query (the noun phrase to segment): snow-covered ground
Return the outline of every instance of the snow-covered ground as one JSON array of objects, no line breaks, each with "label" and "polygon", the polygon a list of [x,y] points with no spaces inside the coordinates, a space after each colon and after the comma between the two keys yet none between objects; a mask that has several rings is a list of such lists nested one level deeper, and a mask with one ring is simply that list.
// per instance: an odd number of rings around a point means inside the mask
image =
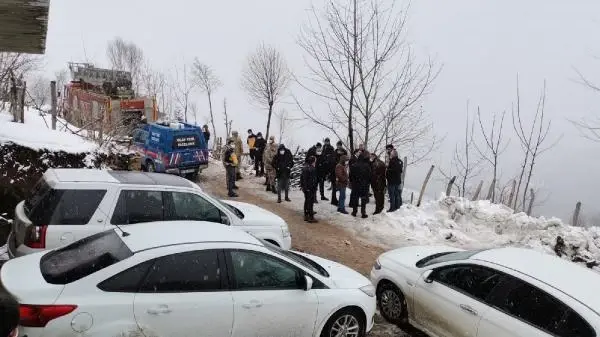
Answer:
[{"label": "snow-covered ground", "polygon": [[57,125],[57,130],[51,130],[51,117],[49,114],[32,109],[27,108],[25,111],[25,123],[16,123],[12,122],[12,115],[6,111],[0,111],[0,143],[11,142],[37,150],[42,149],[46,149],[52,151],[63,151],[73,153],[93,152],[97,149],[97,145],[72,132],[78,129],[59,118]]},{"label": "snow-covered ground", "polygon": [[[559,218],[530,217],[523,213],[514,213],[513,210],[503,205],[493,204],[488,201],[472,201],[463,198],[443,196],[436,200],[426,199],[420,207],[406,203],[411,192],[404,190],[405,205],[395,213],[385,213],[373,216],[374,200],[368,205],[369,219],[363,219],[341,214],[327,201],[320,201],[315,206],[316,218],[341,226],[353,231],[358,235],[370,241],[389,248],[393,248],[408,245],[429,245],[442,244],[469,249],[505,246],[509,245],[530,248],[550,254],[555,254],[554,248],[559,236],[564,240],[564,257],[568,259],[578,258],[583,261],[600,261],[600,227],[574,227],[563,223]],[[275,199],[276,195],[265,191],[263,184],[264,179],[249,175],[250,171],[246,171],[246,179],[238,182],[241,188],[262,196]],[[295,189],[290,195],[292,202],[284,202],[280,205],[299,211],[299,217],[303,207],[303,194]],[[214,162],[203,174],[223,176],[222,164]]]}]

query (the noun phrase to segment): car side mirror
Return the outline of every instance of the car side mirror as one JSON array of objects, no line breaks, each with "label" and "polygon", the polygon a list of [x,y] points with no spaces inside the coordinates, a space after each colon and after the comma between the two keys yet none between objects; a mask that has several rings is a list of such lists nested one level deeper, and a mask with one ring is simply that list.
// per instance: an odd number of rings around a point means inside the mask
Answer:
[{"label": "car side mirror", "polygon": [[228,216],[224,214],[221,214],[221,223],[226,225],[230,225],[230,221]]},{"label": "car side mirror", "polygon": [[304,286],[304,290],[307,291],[311,290],[313,286],[313,280],[310,276],[306,275],[304,275],[305,282]]},{"label": "car side mirror", "polygon": [[433,281],[433,279],[431,278],[433,271],[434,270],[428,270],[424,272],[422,276],[424,280],[425,283],[432,283]]}]

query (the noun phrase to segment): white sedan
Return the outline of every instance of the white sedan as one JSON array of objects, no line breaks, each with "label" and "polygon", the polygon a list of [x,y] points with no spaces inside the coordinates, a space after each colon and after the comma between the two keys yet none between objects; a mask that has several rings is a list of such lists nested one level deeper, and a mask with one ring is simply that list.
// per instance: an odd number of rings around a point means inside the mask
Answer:
[{"label": "white sedan", "polygon": [[218,224],[179,221],[147,223],[98,233],[59,249],[36,253],[8,261],[0,271],[0,279],[5,289],[21,302],[20,332],[28,337],[109,336],[150,336],[155,337],[186,336],[243,337],[326,336],[363,337],[371,328],[376,307],[375,288],[368,279],[348,267],[314,256],[283,250],[240,230]]},{"label": "white sedan", "polygon": [[432,337],[476,336],[485,337],[593,337],[600,334],[600,296],[596,296],[600,275],[577,264],[529,249],[504,248],[470,251],[441,246],[416,246],[393,250],[380,255],[371,272],[371,280],[376,287],[378,305],[383,317],[390,322],[400,325],[409,323]]}]

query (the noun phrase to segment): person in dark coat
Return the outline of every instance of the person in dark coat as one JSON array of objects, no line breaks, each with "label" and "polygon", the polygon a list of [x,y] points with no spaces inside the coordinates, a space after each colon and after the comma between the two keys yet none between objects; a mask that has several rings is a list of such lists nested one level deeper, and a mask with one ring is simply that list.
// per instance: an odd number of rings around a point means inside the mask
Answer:
[{"label": "person in dark coat", "polygon": [[401,185],[402,181],[403,163],[399,158],[396,150],[392,150],[390,153],[390,158],[388,166],[386,172],[386,176],[388,188],[388,192],[390,200],[390,207],[388,212],[393,212],[397,210],[402,206]]},{"label": "person in dark coat", "polygon": [[325,169],[327,169],[325,180],[331,183],[329,190],[332,190],[334,186],[333,187],[334,182],[332,178],[332,174],[335,170],[336,165],[337,163],[336,159],[335,150],[331,143],[329,138],[325,138],[323,146],[323,154]]},{"label": "person in dark coat", "polygon": [[339,199],[337,207],[338,212],[345,214],[349,214],[348,213],[345,208],[346,190],[348,186],[348,182],[349,178],[346,166],[348,159],[346,155],[342,155],[337,165],[335,170],[336,180],[336,188],[339,193]]},{"label": "person in dark coat", "polygon": [[206,143],[208,147],[208,143],[210,139],[210,134],[211,136],[209,129],[208,130],[208,125],[204,125],[202,128],[202,132]]},{"label": "person in dark coat", "polygon": [[[306,157],[314,156],[316,159],[315,169],[316,167],[318,185],[321,196],[321,200],[330,200],[325,197],[324,192],[324,184],[327,174],[327,162],[325,157],[323,153],[323,146],[319,141],[315,146],[311,147],[308,151]],[[318,203],[315,197],[315,203]]]},{"label": "person in dark coat", "polygon": [[265,175],[264,166],[264,162],[263,157],[266,146],[266,141],[263,137],[262,133],[258,132],[256,135],[256,139],[254,144],[255,148],[255,156],[254,167],[257,177],[261,177]]},{"label": "person in dark coat", "polygon": [[360,144],[358,148],[354,150],[352,155],[349,161],[349,165],[352,166],[358,159],[360,155],[360,154],[365,152],[365,149],[364,144]]},{"label": "person in dark coat", "polygon": [[385,148],[386,153],[385,162],[387,166],[389,163],[390,156],[392,151],[395,150],[394,145],[390,144],[387,144]]},{"label": "person in dark coat", "polygon": [[316,191],[318,184],[318,179],[316,169],[316,159],[313,155],[309,157],[307,157],[306,162],[302,170],[300,180],[300,187],[304,194],[305,201],[304,202],[304,219],[306,222],[313,223],[317,222],[314,217],[314,202],[316,198]]},{"label": "person in dark coat", "polygon": [[350,198],[350,202],[349,206],[353,208],[352,215],[356,217],[360,199],[360,205],[362,218],[367,218],[366,209],[366,204],[368,203],[369,187],[371,180],[371,169],[369,161],[369,156],[368,152],[364,151],[358,157],[355,163],[350,167],[349,180],[352,188]]},{"label": "person in dark coat", "polygon": [[18,327],[20,319],[20,306],[18,302],[14,297],[4,291],[3,293],[0,293],[0,337],[18,337]]},{"label": "person in dark coat", "polygon": [[284,146],[284,144],[280,144],[278,148],[277,152],[273,159],[272,164],[276,171],[278,203],[282,202],[281,195],[282,189],[285,193],[285,200],[289,202],[289,186],[290,182],[291,170],[293,166],[293,157],[291,151]]},{"label": "person in dark coat", "polygon": [[382,212],[384,208],[385,193],[386,183],[386,166],[384,162],[380,160],[378,156],[374,153],[370,154],[371,169],[372,173],[371,186],[374,195],[375,201],[375,213],[374,211],[373,216]]},{"label": "person in dark coat", "polygon": [[[333,170],[331,173],[331,180],[332,186],[336,186],[337,168],[337,164],[339,164],[342,156],[346,156],[346,161],[348,158],[347,159],[348,152],[343,148],[343,144],[342,141],[338,141],[336,145],[335,156],[335,165],[333,166]],[[337,187],[333,189],[332,190],[331,204],[336,206],[339,204],[336,192],[338,191]]]}]

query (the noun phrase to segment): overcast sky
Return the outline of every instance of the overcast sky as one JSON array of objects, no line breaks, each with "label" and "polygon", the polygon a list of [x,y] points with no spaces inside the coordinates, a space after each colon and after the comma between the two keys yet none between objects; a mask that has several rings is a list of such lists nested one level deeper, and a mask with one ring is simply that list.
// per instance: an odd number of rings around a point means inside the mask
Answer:
[{"label": "overcast sky", "polygon": [[[446,136],[444,143],[430,161],[418,167],[409,167],[407,183],[415,188],[422,180],[430,164],[448,168],[455,144],[463,136],[466,100],[475,108],[478,104],[487,119],[495,112],[508,111],[515,99],[517,73],[520,79],[523,114],[533,113],[543,82],[547,81],[547,115],[554,120],[550,140],[563,136],[561,142],[540,158],[533,182],[543,194],[544,204],[536,209],[538,214],[568,218],[577,200],[583,201],[584,213],[600,212],[595,193],[600,187],[597,174],[600,170],[599,144],[583,139],[568,121],[597,113],[600,97],[576,82],[575,67],[600,83],[599,57],[600,3],[596,0],[419,0],[412,3],[409,21],[409,38],[419,56],[432,56],[444,67],[431,92],[422,103],[434,124],[436,134]],[[226,95],[235,128],[243,132],[248,128],[265,131],[266,114],[250,104],[240,86],[240,74],[245,58],[262,40],[276,46],[285,56],[292,70],[299,74],[304,70],[301,50],[296,43],[301,23],[305,22],[310,1],[253,0],[194,1],[186,0],[106,0],[102,1],[54,0],[51,5],[46,57],[48,74],[64,68],[68,61],[89,61],[101,66],[108,66],[105,54],[106,42],[117,36],[135,42],[144,50],[145,56],[156,68],[166,71],[192,61],[195,56],[213,67],[224,83],[214,98],[220,102]],[[508,117],[506,128],[511,145],[501,158],[501,173],[503,177],[513,176],[518,170],[520,156]],[[301,123],[289,130],[288,141],[307,146],[328,134]],[[199,122],[205,122],[207,114],[206,100],[200,93],[193,97],[200,109]],[[430,193],[438,194],[440,183],[431,185]],[[314,0],[315,5],[321,5],[321,0]]]}]

